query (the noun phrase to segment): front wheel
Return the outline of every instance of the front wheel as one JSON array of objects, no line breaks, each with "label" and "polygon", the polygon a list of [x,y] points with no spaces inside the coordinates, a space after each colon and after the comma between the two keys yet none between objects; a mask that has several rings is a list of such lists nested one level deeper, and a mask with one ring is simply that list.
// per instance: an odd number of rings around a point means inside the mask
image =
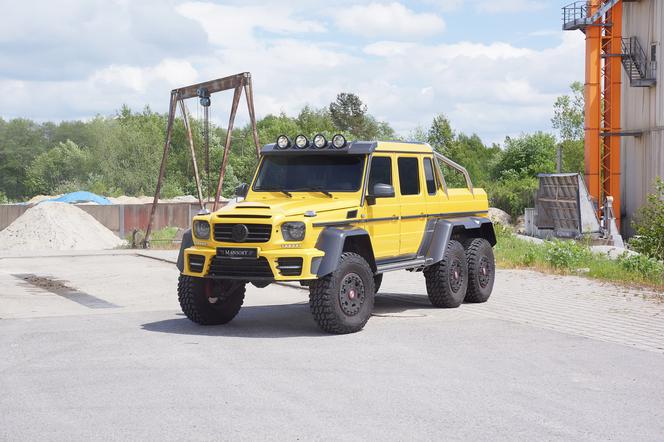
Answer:
[{"label": "front wheel", "polygon": [[362,329],[370,317],[373,310],[375,292],[373,271],[366,261],[358,254],[347,252],[342,255],[336,271],[310,283],[310,309],[313,316],[320,328],[329,333],[344,334],[356,332]]},{"label": "front wheel", "polygon": [[245,292],[245,283],[225,280],[218,280],[180,275],[178,285],[178,299],[183,312],[191,321],[201,325],[218,325],[230,322],[239,312],[243,303]]}]

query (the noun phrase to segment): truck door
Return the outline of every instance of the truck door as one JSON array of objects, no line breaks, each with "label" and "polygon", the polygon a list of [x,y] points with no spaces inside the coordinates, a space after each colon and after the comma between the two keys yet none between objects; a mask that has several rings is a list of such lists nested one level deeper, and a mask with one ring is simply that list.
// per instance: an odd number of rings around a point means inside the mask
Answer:
[{"label": "truck door", "polygon": [[[395,196],[390,198],[367,198],[366,223],[366,228],[370,236],[376,259],[393,257],[399,255],[399,238],[400,234],[398,217],[400,216],[400,208],[396,190]],[[394,178],[394,165],[391,155],[373,155],[371,163],[369,182],[367,188],[368,195],[371,195],[374,185],[380,183],[395,186]]]},{"label": "truck door", "polygon": [[434,214],[443,213],[445,210],[445,203],[447,200],[442,184],[438,175],[435,170],[436,166],[431,157],[423,157],[422,159],[425,187],[426,185],[426,198],[427,214]]},{"label": "truck door", "polygon": [[401,255],[414,255],[418,250],[423,237],[424,230],[426,222],[426,202],[423,196],[423,186],[421,184],[421,176],[418,156],[414,155],[399,155],[397,160],[399,185],[397,191],[400,200],[401,210],[400,233],[401,231],[399,253]]}]

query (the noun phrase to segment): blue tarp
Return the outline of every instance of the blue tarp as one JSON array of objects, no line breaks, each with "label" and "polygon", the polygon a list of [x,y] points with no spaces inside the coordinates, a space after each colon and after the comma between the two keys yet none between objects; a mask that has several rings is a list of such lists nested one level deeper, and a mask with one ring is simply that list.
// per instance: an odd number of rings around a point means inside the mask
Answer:
[{"label": "blue tarp", "polygon": [[65,194],[57,198],[48,200],[46,201],[53,201],[57,202],[74,203],[93,202],[102,205],[111,205],[112,203],[106,198],[87,191],[78,191]]}]

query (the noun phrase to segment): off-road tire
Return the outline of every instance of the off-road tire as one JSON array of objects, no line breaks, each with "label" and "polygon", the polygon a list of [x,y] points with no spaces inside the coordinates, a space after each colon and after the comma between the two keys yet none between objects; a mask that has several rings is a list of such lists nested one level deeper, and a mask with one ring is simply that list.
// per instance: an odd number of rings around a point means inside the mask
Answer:
[{"label": "off-road tire", "polygon": [[[374,275],[370,266],[360,255],[346,251],[341,256],[337,269],[333,272],[312,282],[309,288],[310,292],[309,301],[310,309],[314,319],[321,329],[328,333],[339,334],[353,333],[361,330],[369,319],[373,310],[375,290],[374,285]],[[348,287],[349,280],[359,284],[358,277],[361,281],[362,303],[348,305],[348,290],[343,289]],[[353,308],[358,310],[353,314],[346,313]],[[359,303],[360,296],[358,288],[357,298]]]},{"label": "off-road tire", "polygon": [[424,272],[426,283],[427,293],[430,301],[435,307],[444,308],[456,308],[463,302],[466,295],[468,280],[467,258],[463,246],[457,240],[450,240],[445,251],[442,261],[427,267]]},{"label": "off-road tire", "polygon": [[383,277],[383,273],[374,275],[374,279],[375,293],[378,294],[380,288],[382,283]]},{"label": "off-road tire", "polygon": [[211,303],[208,299],[204,285],[210,283],[204,278],[198,278],[184,275],[180,275],[178,283],[178,299],[183,313],[192,321],[201,325],[216,325],[225,324],[229,322],[237,315],[240,310],[244,300],[245,290],[245,283],[230,281],[222,281],[221,286],[225,289],[223,293],[219,293],[216,303]]},{"label": "off-road tire", "polygon": [[468,271],[468,285],[465,302],[474,303],[482,303],[487,301],[492,293],[495,277],[495,260],[492,247],[489,242],[481,238],[476,238],[466,243],[466,252]]}]

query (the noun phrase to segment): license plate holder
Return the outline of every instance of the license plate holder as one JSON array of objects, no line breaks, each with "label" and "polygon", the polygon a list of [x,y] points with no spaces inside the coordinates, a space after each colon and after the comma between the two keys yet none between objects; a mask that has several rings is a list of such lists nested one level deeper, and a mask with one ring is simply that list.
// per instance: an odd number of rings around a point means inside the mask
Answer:
[{"label": "license plate holder", "polygon": [[258,259],[258,248],[250,248],[228,247],[217,247],[217,256],[221,257],[239,259]]}]

